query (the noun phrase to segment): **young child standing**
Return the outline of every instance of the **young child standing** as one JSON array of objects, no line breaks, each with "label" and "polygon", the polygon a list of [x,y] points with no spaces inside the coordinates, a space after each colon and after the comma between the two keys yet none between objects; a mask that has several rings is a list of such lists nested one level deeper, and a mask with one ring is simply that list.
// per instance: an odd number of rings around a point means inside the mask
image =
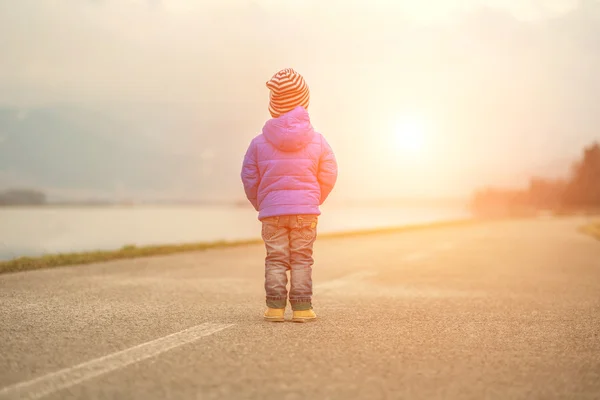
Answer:
[{"label": "young child standing", "polygon": [[337,180],[337,164],[332,149],[322,135],[314,131],[307,111],[310,100],[309,88],[302,76],[289,67],[277,73],[265,84],[270,91],[269,111],[272,117],[264,126],[261,133],[251,141],[244,158],[241,176],[247,198],[259,213],[258,218],[262,223],[262,238],[266,247],[265,272],[266,311],[263,318],[268,321],[283,322],[288,297],[287,288],[287,271],[290,270],[290,284],[289,299],[293,312],[293,322],[304,322],[317,319],[312,307],[312,283],[313,245],[316,239],[318,218],[321,213],[319,208],[330,194]]}]

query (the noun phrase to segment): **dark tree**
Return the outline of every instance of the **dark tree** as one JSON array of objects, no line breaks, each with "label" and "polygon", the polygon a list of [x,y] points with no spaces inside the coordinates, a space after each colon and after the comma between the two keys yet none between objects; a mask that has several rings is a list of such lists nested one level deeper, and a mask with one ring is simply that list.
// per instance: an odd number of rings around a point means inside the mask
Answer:
[{"label": "dark tree", "polygon": [[39,191],[34,190],[20,189],[16,189],[14,190],[10,190],[0,193],[0,205],[41,205],[46,203],[46,198],[45,194]]},{"label": "dark tree", "polygon": [[560,206],[566,190],[567,183],[561,180],[550,180],[539,178],[531,178],[527,194],[530,205],[534,208],[540,210],[549,210],[556,209]]},{"label": "dark tree", "polygon": [[571,178],[566,190],[563,201],[564,205],[569,208],[588,209],[596,209],[600,208],[600,144],[596,143],[584,149],[583,159],[573,165]]}]

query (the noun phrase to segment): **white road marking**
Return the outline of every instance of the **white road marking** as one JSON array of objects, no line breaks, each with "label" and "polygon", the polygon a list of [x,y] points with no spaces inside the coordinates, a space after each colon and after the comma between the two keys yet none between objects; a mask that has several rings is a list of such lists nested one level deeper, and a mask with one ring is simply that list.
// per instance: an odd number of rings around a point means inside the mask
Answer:
[{"label": "white road marking", "polygon": [[437,247],[437,251],[447,251],[451,250],[455,248],[455,244],[451,242],[446,242],[441,244]]},{"label": "white road marking", "polygon": [[[427,252],[415,252],[407,255],[402,258],[402,261],[412,262],[415,261],[420,261],[431,257],[433,255]],[[434,248],[430,249],[433,253],[443,252],[444,251],[449,251],[455,248],[455,244],[452,242],[443,242],[438,245],[434,246]]]},{"label": "white road marking", "polygon": [[204,323],[176,333],[111,354],[28,381],[9,386],[0,390],[0,399],[38,399],[53,393],[106,373],[123,368],[127,366],[154,356],[233,326],[233,324],[220,324]]},{"label": "white road marking", "polygon": [[427,253],[417,252],[406,255],[402,259],[402,261],[419,261],[428,258],[430,255]]},{"label": "white road marking", "polygon": [[335,279],[321,283],[314,284],[315,289],[320,290],[329,290],[336,289],[350,285],[360,282],[365,278],[376,276],[376,272],[370,271],[361,271],[356,273],[345,276],[341,278]]},{"label": "white road marking", "polygon": [[[323,292],[323,296],[350,297],[362,296],[362,301],[368,298],[378,297],[401,298],[432,298],[455,297],[480,297],[486,295],[481,292],[446,290],[442,290],[434,288],[422,287],[411,287],[410,285],[390,284],[383,284],[380,282],[374,282],[368,278],[377,276],[377,273],[372,271],[360,271],[340,278],[313,285],[317,292]],[[328,310],[347,309],[348,305],[342,302],[330,303],[327,301],[325,306]]]}]

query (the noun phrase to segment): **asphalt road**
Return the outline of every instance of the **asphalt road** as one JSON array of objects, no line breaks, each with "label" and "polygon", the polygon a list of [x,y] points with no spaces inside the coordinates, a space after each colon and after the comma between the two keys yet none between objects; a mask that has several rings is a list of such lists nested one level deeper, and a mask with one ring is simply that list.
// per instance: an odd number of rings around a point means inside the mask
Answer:
[{"label": "asphalt road", "polygon": [[256,246],[0,275],[0,399],[327,399],[600,399],[600,242],[576,232],[580,219],[564,219],[494,223],[371,236],[317,240],[316,251],[314,308],[320,319],[312,324],[263,322],[263,247]]}]

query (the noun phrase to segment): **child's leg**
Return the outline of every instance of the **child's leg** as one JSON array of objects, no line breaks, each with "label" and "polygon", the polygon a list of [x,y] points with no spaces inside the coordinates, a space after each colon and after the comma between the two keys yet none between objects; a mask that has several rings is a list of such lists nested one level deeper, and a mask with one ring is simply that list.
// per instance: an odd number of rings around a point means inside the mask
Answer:
[{"label": "child's leg", "polygon": [[312,309],[312,265],[314,264],[313,255],[313,245],[317,236],[317,225],[318,217],[314,215],[295,216],[296,220],[290,231],[290,253],[291,275],[290,302],[293,310],[299,311]]},{"label": "child's leg", "polygon": [[286,307],[287,295],[287,272],[290,268],[290,254],[289,247],[288,230],[285,224],[280,223],[280,217],[273,217],[262,220],[262,237],[265,244],[267,253],[265,261],[265,283],[266,301],[267,307],[272,308],[281,309]]}]

